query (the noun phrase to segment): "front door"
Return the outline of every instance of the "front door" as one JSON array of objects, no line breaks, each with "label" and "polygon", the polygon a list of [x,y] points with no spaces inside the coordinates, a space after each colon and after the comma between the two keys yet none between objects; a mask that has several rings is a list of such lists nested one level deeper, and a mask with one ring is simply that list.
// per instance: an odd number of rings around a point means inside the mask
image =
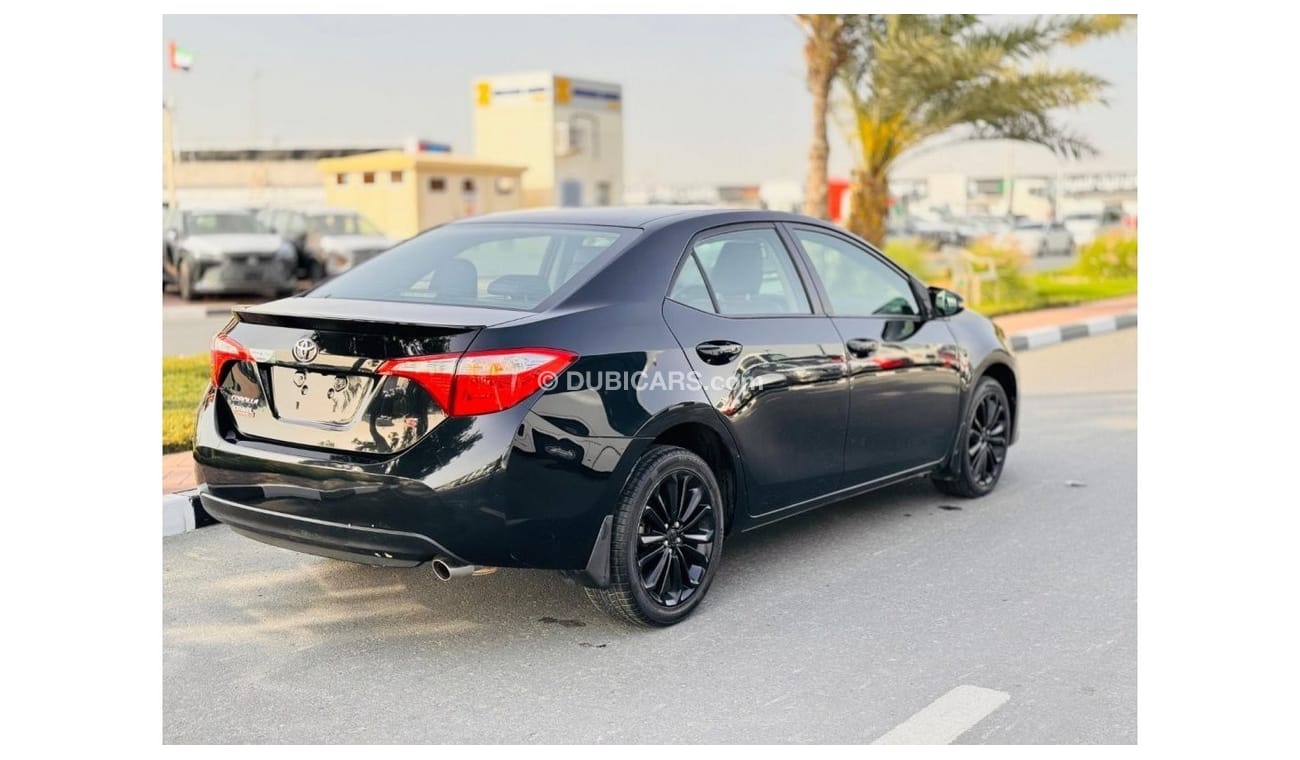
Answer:
[{"label": "front door", "polygon": [[694,241],[663,309],[666,321],[686,353],[703,392],[733,431],[748,479],[750,515],[763,515],[837,489],[841,478],[849,400],[842,341],[830,319],[813,313],[809,296],[790,255],[772,224],[722,228]]},{"label": "front door", "polygon": [[953,442],[958,422],[961,384],[959,353],[945,320],[927,318],[907,277],[872,251],[845,237],[815,227],[789,226],[789,230],[803,250],[819,282],[828,311],[842,339],[851,378],[849,428],[846,441],[844,487],[849,487],[929,466],[943,459]]}]

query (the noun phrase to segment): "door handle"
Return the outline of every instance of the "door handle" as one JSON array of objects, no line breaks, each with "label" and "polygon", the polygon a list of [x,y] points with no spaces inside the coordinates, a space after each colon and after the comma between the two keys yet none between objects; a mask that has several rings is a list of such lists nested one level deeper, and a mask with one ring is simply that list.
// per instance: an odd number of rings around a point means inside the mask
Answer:
[{"label": "door handle", "polygon": [[744,347],[740,344],[732,341],[715,340],[701,343],[696,346],[696,350],[701,359],[707,363],[719,365],[728,363],[737,357]]},{"label": "door handle", "polygon": [[861,357],[865,357],[870,355],[878,349],[880,345],[878,341],[869,339],[856,338],[847,341],[847,347],[850,352],[856,356]]}]

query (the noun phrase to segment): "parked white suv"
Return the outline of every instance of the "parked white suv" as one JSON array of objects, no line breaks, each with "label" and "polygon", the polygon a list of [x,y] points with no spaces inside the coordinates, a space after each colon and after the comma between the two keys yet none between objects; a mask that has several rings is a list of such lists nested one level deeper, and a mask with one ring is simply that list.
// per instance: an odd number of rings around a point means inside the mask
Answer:
[{"label": "parked white suv", "polygon": [[1071,256],[1075,249],[1075,240],[1070,231],[1060,222],[1044,222],[1025,219],[1017,222],[1015,227],[1003,236],[1004,242],[1014,242],[1024,254],[1036,256],[1060,255]]}]

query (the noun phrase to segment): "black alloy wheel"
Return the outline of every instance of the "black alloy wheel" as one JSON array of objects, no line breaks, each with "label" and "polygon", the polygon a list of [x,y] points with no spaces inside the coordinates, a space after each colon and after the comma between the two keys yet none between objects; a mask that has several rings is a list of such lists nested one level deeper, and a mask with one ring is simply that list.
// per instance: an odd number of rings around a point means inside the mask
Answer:
[{"label": "black alloy wheel", "polygon": [[669,626],[682,620],[701,602],[713,580],[721,554],[725,527],[725,510],[717,480],[707,464],[693,452],[678,447],[655,445],[637,463],[616,509],[610,551],[610,587],[602,589],[588,588],[587,593],[597,606],[617,617],[639,625]]},{"label": "black alloy wheel", "polygon": [[1004,389],[996,380],[987,377],[982,379],[975,390],[963,429],[957,454],[959,462],[954,463],[953,473],[946,477],[934,479],[936,487],[944,493],[969,498],[979,497],[991,492],[996,485],[1004,467],[1011,438],[1011,418],[1010,405]]},{"label": "black alloy wheel", "polygon": [[695,593],[708,569],[716,534],[715,509],[706,484],[693,472],[682,470],[665,475],[643,507],[638,528],[637,565],[643,588],[654,602],[665,607],[674,607],[687,601]]},{"label": "black alloy wheel", "polygon": [[997,479],[1005,460],[1008,446],[1009,416],[1007,405],[1000,399],[998,394],[990,393],[983,396],[974,413],[967,437],[966,450],[969,470],[977,486],[990,488]]}]

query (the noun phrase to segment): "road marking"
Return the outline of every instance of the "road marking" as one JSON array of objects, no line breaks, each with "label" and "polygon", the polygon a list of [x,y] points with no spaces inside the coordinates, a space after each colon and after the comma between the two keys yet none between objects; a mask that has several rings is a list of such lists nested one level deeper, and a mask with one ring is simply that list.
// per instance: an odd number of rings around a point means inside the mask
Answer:
[{"label": "road marking", "polygon": [[940,745],[949,744],[993,712],[1010,699],[1010,695],[1004,692],[970,685],[961,685],[948,692],[873,742],[873,744]]}]

